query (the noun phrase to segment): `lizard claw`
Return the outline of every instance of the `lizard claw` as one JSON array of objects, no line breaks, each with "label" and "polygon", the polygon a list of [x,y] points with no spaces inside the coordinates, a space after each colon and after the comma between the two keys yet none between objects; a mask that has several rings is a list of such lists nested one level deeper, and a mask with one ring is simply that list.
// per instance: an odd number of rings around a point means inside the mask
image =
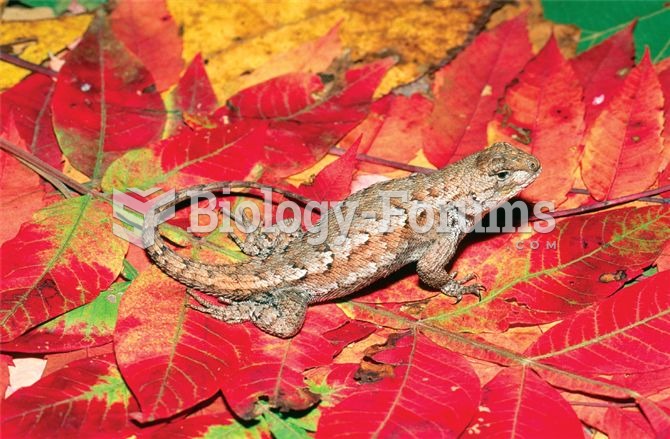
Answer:
[{"label": "lizard claw", "polygon": [[476,296],[481,303],[482,298],[482,292],[486,291],[486,287],[480,284],[464,285],[466,283],[478,277],[474,274],[469,274],[460,280],[456,280],[457,273],[455,272],[450,274],[450,281],[441,288],[442,293],[455,299],[454,305],[460,303],[464,295],[470,294]]}]

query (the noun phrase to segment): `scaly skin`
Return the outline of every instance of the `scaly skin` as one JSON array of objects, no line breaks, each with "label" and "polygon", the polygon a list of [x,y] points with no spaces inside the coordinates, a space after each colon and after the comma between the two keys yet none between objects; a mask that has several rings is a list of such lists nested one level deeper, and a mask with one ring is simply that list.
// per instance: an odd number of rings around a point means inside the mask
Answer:
[{"label": "scaly skin", "polygon": [[[411,263],[417,262],[417,272],[425,284],[459,300],[465,293],[480,296],[483,287],[479,285],[464,285],[472,276],[458,280],[444,269],[453,256],[459,243],[479,218],[516,195],[536,179],[541,171],[540,163],[535,157],[505,143],[498,143],[431,174],[413,174],[407,177],[378,183],[351,195],[341,205],[341,219],[354,209],[351,225],[346,237],[342,239],[335,213],[331,208],[320,222],[327,223],[328,235],[323,243],[310,244],[319,233],[318,228],[289,235],[271,236],[253,233],[247,237],[249,245],[239,244],[247,254],[257,254],[244,263],[232,264],[207,264],[182,257],[167,247],[156,231],[156,220],[149,218],[145,224],[145,236],[155,238],[146,251],[162,270],[185,285],[216,297],[228,306],[216,306],[198,296],[193,296],[201,305],[194,308],[230,323],[250,320],[262,330],[279,337],[291,337],[300,331],[308,304],[344,297]],[[155,210],[157,214],[190,197],[192,191],[215,191],[233,187],[260,188],[264,186],[251,182],[220,182],[188,188],[179,192],[174,201]],[[445,218],[446,227],[439,231],[434,226],[425,233],[416,232],[410,221],[423,225],[427,218],[411,209],[416,201],[432,212],[436,227],[440,218]],[[385,219],[381,211],[385,203],[396,209],[398,214]],[[406,199],[381,197],[386,190],[408,194]]]}]

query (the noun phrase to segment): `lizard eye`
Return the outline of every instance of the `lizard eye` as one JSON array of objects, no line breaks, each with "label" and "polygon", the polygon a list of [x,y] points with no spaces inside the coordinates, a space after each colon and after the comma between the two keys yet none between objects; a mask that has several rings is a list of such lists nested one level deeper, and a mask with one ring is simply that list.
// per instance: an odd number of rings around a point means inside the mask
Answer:
[{"label": "lizard eye", "polygon": [[508,171],[502,171],[495,174],[497,178],[499,181],[503,181],[510,177],[510,172]]}]

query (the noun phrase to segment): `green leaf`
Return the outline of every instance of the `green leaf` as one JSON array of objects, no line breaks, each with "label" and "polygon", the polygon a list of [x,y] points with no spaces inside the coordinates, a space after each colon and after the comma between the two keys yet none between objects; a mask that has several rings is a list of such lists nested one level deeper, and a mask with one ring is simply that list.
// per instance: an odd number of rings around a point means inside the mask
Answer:
[{"label": "green leaf", "polygon": [[[71,0],[21,0],[21,3],[27,6],[34,7],[47,7],[53,10],[55,15],[59,15],[66,11],[72,2]],[[107,2],[107,0],[78,0],[78,4],[84,7],[88,11],[92,10]]]},{"label": "green leaf", "polygon": [[648,46],[654,63],[670,56],[670,9],[666,5],[665,1],[648,0],[643,1],[637,0],[574,1],[559,0],[542,0],[545,16],[549,19],[559,23],[573,24],[581,28],[581,38],[577,48],[577,52],[583,52],[596,45],[613,34],[630,24],[632,20],[637,19],[634,35],[636,47],[636,59],[641,60],[646,45]]}]

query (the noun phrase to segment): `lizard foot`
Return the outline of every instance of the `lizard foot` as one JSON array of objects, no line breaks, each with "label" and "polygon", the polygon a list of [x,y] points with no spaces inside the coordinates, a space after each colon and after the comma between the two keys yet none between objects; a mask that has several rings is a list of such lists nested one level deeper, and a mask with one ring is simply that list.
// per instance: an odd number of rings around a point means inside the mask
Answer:
[{"label": "lizard foot", "polygon": [[458,304],[462,300],[463,296],[469,294],[474,295],[481,301],[483,291],[486,291],[486,287],[480,284],[464,285],[472,280],[477,278],[476,274],[469,273],[460,280],[456,280],[458,273],[455,272],[450,274],[450,280],[445,285],[440,288],[441,292],[445,295],[456,298],[454,304]]},{"label": "lizard foot", "polygon": [[189,288],[187,292],[199,305],[188,304],[186,305],[190,308],[203,313],[208,314],[217,319],[229,323],[239,323],[250,320],[251,312],[252,308],[248,306],[242,306],[248,302],[232,302],[231,304],[224,306],[214,304],[195,293]]},{"label": "lizard foot", "polygon": [[289,287],[284,289],[274,290],[260,296],[254,297],[253,304],[253,308],[250,319],[257,327],[265,332],[278,337],[285,338],[289,338],[297,334],[303,325],[308,304],[308,299],[303,290]]}]

